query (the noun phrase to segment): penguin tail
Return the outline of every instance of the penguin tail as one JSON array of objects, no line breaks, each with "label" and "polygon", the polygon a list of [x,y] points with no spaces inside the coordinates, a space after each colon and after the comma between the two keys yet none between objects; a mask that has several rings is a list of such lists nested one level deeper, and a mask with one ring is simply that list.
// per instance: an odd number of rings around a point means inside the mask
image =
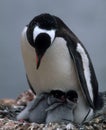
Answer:
[{"label": "penguin tail", "polygon": [[[103,92],[99,92],[98,96],[96,98],[95,105],[95,109],[98,110],[102,109],[104,105],[104,96]],[[106,102],[106,101],[105,100],[105,102]]]}]

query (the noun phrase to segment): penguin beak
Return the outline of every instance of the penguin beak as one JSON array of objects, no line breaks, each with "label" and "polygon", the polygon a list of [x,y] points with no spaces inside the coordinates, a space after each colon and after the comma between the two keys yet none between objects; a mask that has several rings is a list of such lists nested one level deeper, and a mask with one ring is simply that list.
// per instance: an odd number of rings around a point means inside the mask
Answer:
[{"label": "penguin beak", "polygon": [[40,54],[39,56],[36,52],[36,69],[38,69],[40,65],[42,57]]}]

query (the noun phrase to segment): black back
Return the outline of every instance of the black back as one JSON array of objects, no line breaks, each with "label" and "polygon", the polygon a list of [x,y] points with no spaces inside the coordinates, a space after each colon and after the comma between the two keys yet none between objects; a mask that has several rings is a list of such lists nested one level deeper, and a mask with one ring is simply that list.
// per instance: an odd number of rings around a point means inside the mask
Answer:
[{"label": "black back", "polygon": [[[86,98],[89,105],[94,109],[95,109],[99,106],[97,105],[98,89],[98,84],[94,69],[92,64],[91,60],[87,51],[81,42],[78,38],[64,23],[61,19],[55,16],[54,17],[56,20],[58,24],[58,28],[56,32],[56,36],[58,37],[62,37],[67,41],[67,45],[71,58],[72,58],[76,68],[76,73],[77,71],[78,78],[80,82],[81,88]],[[77,50],[77,45],[79,42],[80,44],[83,48],[86,53],[87,57],[89,60],[89,65],[91,77],[90,76],[92,88],[94,98],[93,96],[93,102],[91,99],[88,89],[87,82],[84,75],[83,65],[80,53],[79,53],[75,50]]]}]

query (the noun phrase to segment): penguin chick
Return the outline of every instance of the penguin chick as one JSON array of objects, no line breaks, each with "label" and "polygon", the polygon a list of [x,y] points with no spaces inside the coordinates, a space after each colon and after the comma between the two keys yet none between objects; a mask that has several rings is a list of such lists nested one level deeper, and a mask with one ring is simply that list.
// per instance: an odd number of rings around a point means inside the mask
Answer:
[{"label": "penguin chick", "polygon": [[28,104],[24,110],[17,116],[17,120],[24,119],[24,120],[28,120],[30,122],[35,122],[41,124],[39,123],[44,123],[45,121],[46,116],[47,112],[46,113],[45,109],[48,108],[48,104],[47,100],[48,100],[49,93],[44,93],[37,95],[37,97],[35,99],[28,103]]},{"label": "penguin chick", "polygon": [[[66,100],[63,102],[59,102],[52,105],[47,109],[48,113],[47,114],[46,123],[55,122],[62,122],[69,123],[70,121],[74,121],[74,111],[77,105],[78,95],[75,91],[71,90],[73,91],[70,90],[70,91],[66,93]],[[59,99],[59,96],[58,97]]]},{"label": "penguin chick", "polygon": [[65,96],[65,93],[59,90],[53,90],[55,91],[51,91],[50,93],[42,93],[36,96],[36,97],[33,101],[29,102],[25,109],[17,116],[17,120],[22,120],[20,119],[28,120],[30,122],[35,122],[41,124],[41,123],[45,123],[46,115],[47,115],[47,111],[46,109],[51,107],[52,110],[56,104],[57,105],[59,103],[63,102],[61,98],[64,94]]}]

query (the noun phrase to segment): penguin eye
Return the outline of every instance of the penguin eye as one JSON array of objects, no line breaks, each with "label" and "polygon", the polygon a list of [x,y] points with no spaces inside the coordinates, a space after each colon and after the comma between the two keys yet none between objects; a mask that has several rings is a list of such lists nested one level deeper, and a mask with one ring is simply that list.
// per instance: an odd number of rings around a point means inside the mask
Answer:
[{"label": "penguin eye", "polygon": [[48,30],[39,28],[39,26],[36,26],[33,31],[33,41],[35,41],[38,35],[42,33],[44,33],[48,35],[49,35],[51,43],[54,41],[55,37],[55,30]]}]

